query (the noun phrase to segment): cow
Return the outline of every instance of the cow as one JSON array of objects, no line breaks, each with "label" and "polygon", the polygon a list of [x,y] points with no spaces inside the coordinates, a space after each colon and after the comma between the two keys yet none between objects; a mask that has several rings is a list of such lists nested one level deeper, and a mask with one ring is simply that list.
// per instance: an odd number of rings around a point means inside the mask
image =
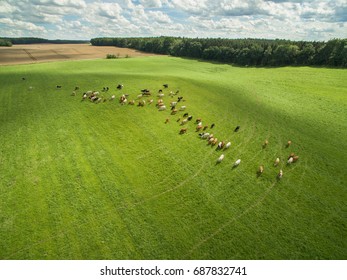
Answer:
[{"label": "cow", "polygon": [[165,88],[168,88],[168,84],[163,84],[164,89]]},{"label": "cow", "polygon": [[142,100],[138,102],[138,106],[141,107],[145,106],[146,103],[145,100]]},{"label": "cow", "polygon": [[282,169],[281,169],[278,174],[277,177],[279,179],[281,179],[283,177],[283,173]]},{"label": "cow", "polygon": [[211,129],[214,128],[215,124],[213,122],[210,127]]},{"label": "cow", "polygon": [[225,146],[225,142],[223,141],[222,141],[218,143],[217,149],[221,149]]},{"label": "cow", "polygon": [[288,159],[295,156],[295,153],[291,153],[288,157],[287,159]]},{"label": "cow", "polygon": [[186,133],[187,132],[187,128],[181,128],[179,133],[182,134]]},{"label": "cow", "polygon": [[197,125],[196,130],[196,131],[200,131],[202,129],[202,125]]},{"label": "cow", "polygon": [[215,146],[217,144],[218,140],[217,138],[214,138],[211,144],[213,146]]},{"label": "cow", "polygon": [[144,93],[150,93],[150,90],[146,89],[142,89],[141,92]]},{"label": "cow", "polygon": [[240,164],[241,160],[242,159],[237,159],[239,160],[236,160],[233,166],[236,167]]},{"label": "cow", "polygon": [[231,145],[231,142],[229,142],[225,145],[224,149],[228,149]]},{"label": "cow", "polygon": [[260,175],[264,172],[264,166],[262,165],[260,165],[258,169],[257,174]]},{"label": "cow", "polygon": [[94,95],[90,97],[90,100],[93,102],[97,100],[99,98],[95,95]]},{"label": "cow", "polygon": [[181,125],[183,125],[187,123],[189,121],[187,119],[183,119],[180,124]]},{"label": "cow", "polygon": [[287,148],[293,143],[289,140],[286,145],[286,149]]},{"label": "cow", "polygon": [[120,97],[119,102],[121,103],[125,102],[123,101],[126,100],[126,96],[124,94]]},{"label": "cow", "polygon": [[118,84],[117,87],[118,90],[121,90],[124,86],[122,84]]},{"label": "cow", "polygon": [[61,89],[63,87],[61,85],[57,85],[56,87],[57,89]]},{"label": "cow", "polygon": [[223,154],[217,159],[217,163],[221,163],[224,158],[224,154]]},{"label": "cow", "polygon": [[262,146],[264,147],[262,148],[266,148],[267,147],[269,143],[268,140],[265,140]]},{"label": "cow", "polygon": [[278,165],[280,161],[279,157],[278,159],[277,157],[274,163],[274,166],[278,166]]},{"label": "cow", "polygon": [[234,132],[238,132],[240,128],[240,126],[237,126],[234,130]]},{"label": "cow", "polygon": [[203,139],[207,139],[208,138],[210,134],[208,133],[199,133],[200,138]]},{"label": "cow", "polygon": [[197,124],[201,122],[203,120],[201,118],[197,118],[195,122]]}]

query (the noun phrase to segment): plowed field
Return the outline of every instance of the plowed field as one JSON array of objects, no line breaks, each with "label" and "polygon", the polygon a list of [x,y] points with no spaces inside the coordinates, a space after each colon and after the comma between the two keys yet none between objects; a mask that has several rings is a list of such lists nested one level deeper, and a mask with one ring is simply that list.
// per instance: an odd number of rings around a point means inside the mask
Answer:
[{"label": "plowed field", "polygon": [[113,54],[122,57],[130,56],[128,57],[150,56],[155,54],[145,53],[126,48],[121,48],[109,46],[92,46],[88,44],[34,44],[30,45],[15,45],[11,47],[0,47],[0,65],[24,64],[45,62],[49,61],[72,60],[90,59],[101,58],[105,58],[107,54]]}]

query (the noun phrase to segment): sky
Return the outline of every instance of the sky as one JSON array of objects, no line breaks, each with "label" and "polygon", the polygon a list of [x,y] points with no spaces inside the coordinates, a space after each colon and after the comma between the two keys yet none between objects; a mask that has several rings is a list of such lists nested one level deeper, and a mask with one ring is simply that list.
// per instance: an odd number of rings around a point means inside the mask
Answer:
[{"label": "sky", "polygon": [[122,37],[175,36],[197,38],[256,38],[302,40],[311,41],[325,41],[335,38],[347,38],[347,0],[0,0],[0,37],[37,37],[49,39],[80,39],[87,40],[97,37]]}]

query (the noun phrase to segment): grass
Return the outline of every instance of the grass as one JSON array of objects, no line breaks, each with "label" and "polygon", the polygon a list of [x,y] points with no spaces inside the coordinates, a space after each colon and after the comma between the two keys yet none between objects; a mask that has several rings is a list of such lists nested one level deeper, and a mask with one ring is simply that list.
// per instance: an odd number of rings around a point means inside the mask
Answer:
[{"label": "grass", "polygon": [[[346,70],[302,67],[266,68],[243,68],[171,57],[147,57],[122,60],[102,60],[63,62],[1,67],[0,72],[1,96],[0,111],[0,259],[346,259],[346,203],[347,199],[345,167],[347,144],[347,105]],[[171,117],[169,111],[159,113],[153,104],[140,107],[128,105],[122,107],[117,101],[94,104],[88,101],[81,102],[82,91],[100,90],[106,85],[112,89],[103,96],[130,94],[129,99],[136,98],[142,88],[150,88],[155,92],[168,82],[169,88],[164,90],[166,104],[171,100],[167,92],[179,89],[189,114],[202,118],[204,124],[217,124],[211,131],[221,140],[231,141],[232,147],[224,152],[225,158],[221,164],[215,164],[221,153],[198,138],[194,123],[189,123],[187,135],[178,135],[180,127],[176,121],[183,113]],[[285,160],[291,151],[301,156],[297,163],[287,167]],[[256,177],[257,167],[262,164],[266,167],[263,175]],[[277,156],[282,160],[279,168],[272,167]],[[240,166],[233,169],[232,165],[238,157],[242,159]],[[282,180],[277,180],[276,175],[281,167],[284,173]],[[115,89],[118,83],[125,84],[121,93]],[[80,87],[75,97],[70,95],[76,85]],[[269,140],[268,148],[261,148],[265,139]],[[294,144],[289,148],[284,147],[289,139]],[[237,125],[241,127],[239,133],[232,132]],[[63,85],[61,90],[55,89],[56,85]]]}]

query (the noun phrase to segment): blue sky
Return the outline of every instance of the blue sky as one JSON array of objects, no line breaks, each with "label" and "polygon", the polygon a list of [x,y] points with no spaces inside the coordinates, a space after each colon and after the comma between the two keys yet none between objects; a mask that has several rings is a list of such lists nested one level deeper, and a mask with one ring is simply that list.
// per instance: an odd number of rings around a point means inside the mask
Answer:
[{"label": "blue sky", "polygon": [[26,36],[41,37],[51,39],[87,39],[104,36],[110,37],[153,36],[214,37],[231,38],[258,38],[304,40],[315,40],[324,41],[334,38],[347,38],[347,0],[251,0],[247,1],[243,0],[0,0],[0,37],[17,37]]}]

